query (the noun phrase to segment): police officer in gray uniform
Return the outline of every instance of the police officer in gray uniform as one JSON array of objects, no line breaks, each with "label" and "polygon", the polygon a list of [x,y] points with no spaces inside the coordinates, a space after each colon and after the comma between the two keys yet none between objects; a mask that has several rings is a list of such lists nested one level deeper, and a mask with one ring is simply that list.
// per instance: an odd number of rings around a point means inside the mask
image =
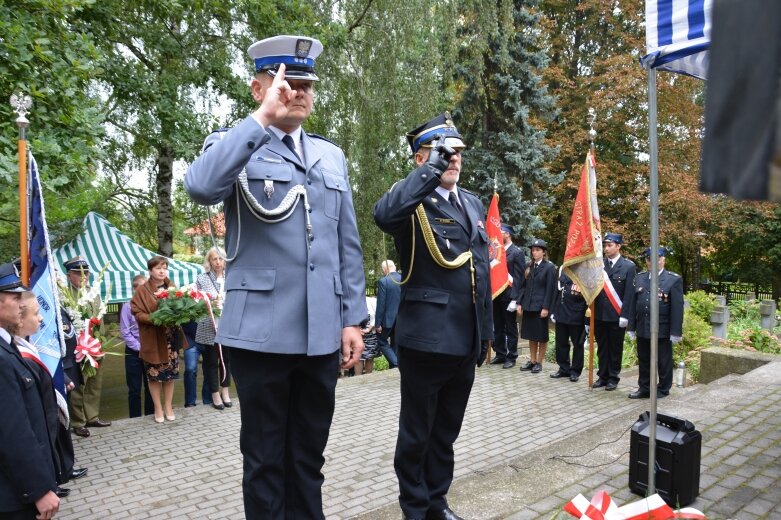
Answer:
[{"label": "police officer in gray uniform", "polygon": [[651,248],[646,248],[644,255],[646,260],[646,271],[638,274],[634,280],[634,312],[630,319],[628,328],[631,334],[636,331],[639,372],[638,381],[638,390],[627,395],[631,399],[649,398],[650,394],[650,384],[652,375],[650,371],[650,344],[651,332],[650,305],[652,296],[650,292],[650,269],[655,268],[659,270],[658,290],[659,310],[658,341],[658,369],[659,381],[657,389],[657,398],[663,398],[669,394],[673,378],[673,343],[681,342],[684,310],[683,285],[682,278],[677,274],[664,269],[667,249],[663,247],[658,250],[658,266],[652,266]]},{"label": "police officer in gray uniform", "polygon": [[358,324],[366,317],[365,286],[361,251],[345,157],[341,148],[321,137],[303,132],[300,126],[312,110],[315,59],[323,49],[319,40],[300,36],[276,36],[253,44],[248,50],[257,72],[250,86],[259,108],[231,130],[212,134],[206,139],[202,155],[189,167],[184,184],[193,200],[203,205],[224,203],[227,262],[225,285],[226,297],[215,341],[230,349],[242,416],[241,447],[244,458],[243,491],[247,519],[324,518],[321,495],[323,455],[334,411],[336,381],[342,355],[341,369],[350,369],[360,357],[364,346]]},{"label": "police officer in gray uniform", "polygon": [[453,445],[459,434],[475,374],[475,364],[481,364],[487,354],[487,343],[493,336],[493,328],[487,236],[484,206],[475,195],[457,186],[461,168],[461,153],[465,144],[446,112],[406,134],[417,166],[405,179],[395,184],[375,205],[374,218],[379,228],[393,236],[404,276],[395,331],[401,381],[401,404],[398,436],[394,464],[400,487],[399,501],[405,519],[458,520],[458,516],[449,508],[446,496],[453,478],[454,456]]}]

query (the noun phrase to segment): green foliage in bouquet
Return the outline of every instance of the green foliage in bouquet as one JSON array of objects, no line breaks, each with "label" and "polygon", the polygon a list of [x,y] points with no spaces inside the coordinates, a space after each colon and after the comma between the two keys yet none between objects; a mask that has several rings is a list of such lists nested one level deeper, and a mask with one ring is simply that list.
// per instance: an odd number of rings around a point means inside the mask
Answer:
[{"label": "green foliage in bouquet", "polygon": [[[204,317],[208,316],[208,307],[205,299],[207,295],[193,291],[169,289],[165,291],[160,292],[156,295],[158,299],[158,309],[150,315],[150,319],[155,325],[162,326],[178,326],[191,321],[197,321]],[[212,305],[213,315],[218,316],[218,309]]]}]

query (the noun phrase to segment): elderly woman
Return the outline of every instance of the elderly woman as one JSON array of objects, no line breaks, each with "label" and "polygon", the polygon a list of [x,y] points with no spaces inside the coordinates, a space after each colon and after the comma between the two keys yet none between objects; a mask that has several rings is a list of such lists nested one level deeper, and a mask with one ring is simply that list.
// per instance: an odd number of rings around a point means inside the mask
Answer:
[{"label": "elderly woman", "polygon": [[[168,327],[154,325],[150,320],[150,316],[158,307],[157,292],[173,285],[168,276],[168,261],[165,257],[155,256],[147,261],[149,279],[137,289],[131,300],[131,310],[138,323],[140,341],[141,345],[139,355],[144,362],[144,368],[154,406],[154,420],[158,423],[175,420],[172,404],[174,389],[174,381],[179,377],[178,358],[178,343],[182,338]],[[161,389],[163,395],[164,403],[161,403]]]},{"label": "elderly woman", "polygon": [[[231,377],[230,370],[230,358],[229,349],[220,349],[222,354],[222,363],[220,359],[218,347],[214,342],[216,332],[210,316],[199,321],[196,333],[196,341],[200,346],[203,356],[203,365],[204,377],[212,395],[212,406],[219,410],[233,406],[229,394],[229,389]],[[213,246],[206,255],[204,262],[205,273],[199,275],[196,281],[197,290],[211,295],[216,306],[221,309],[225,295],[225,264],[222,251]]]}]

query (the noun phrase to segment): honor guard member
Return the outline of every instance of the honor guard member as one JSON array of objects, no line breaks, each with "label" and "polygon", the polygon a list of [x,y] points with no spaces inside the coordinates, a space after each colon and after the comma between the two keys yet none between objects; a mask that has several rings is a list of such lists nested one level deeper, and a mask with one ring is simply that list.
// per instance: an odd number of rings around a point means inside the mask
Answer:
[{"label": "honor guard member", "polygon": [[457,186],[461,169],[461,152],[466,145],[446,112],[406,134],[417,166],[405,179],[396,183],[374,206],[374,219],[383,231],[393,236],[404,276],[395,331],[401,381],[401,404],[398,435],[394,463],[400,490],[399,502],[405,519],[460,519],[449,507],[446,497],[453,478],[454,458],[453,445],[459,434],[475,374],[475,364],[481,365],[487,353],[487,342],[493,337],[493,326],[487,236],[484,223],[485,209],[477,196]]},{"label": "honor guard member", "polygon": [[494,334],[495,339],[492,345],[497,357],[490,364],[502,364],[504,369],[512,368],[515,364],[518,356],[517,346],[518,342],[517,303],[521,283],[526,266],[524,253],[512,241],[513,228],[503,223],[500,227],[504,246],[509,277],[510,285],[493,300]]},{"label": "honor guard member", "polygon": [[535,374],[541,372],[549,338],[549,331],[548,320],[556,299],[556,266],[547,259],[548,243],[541,239],[536,239],[529,245],[532,258],[530,265],[526,268],[521,283],[518,302],[522,310],[521,329],[521,337],[529,341],[530,355],[530,360],[521,367],[520,371],[529,371]]},{"label": "honor guard member", "polygon": [[651,248],[645,250],[646,271],[638,274],[634,281],[634,312],[629,323],[630,334],[636,333],[638,360],[639,366],[638,389],[627,396],[631,399],[649,398],[650,394],[650,346],[651,330],[650,305],[652,296],[650,292],[650,269],[657,268],[659,273],[658,284],[659,317],[658,332],[658,378],[657,397],[662,398],[668,395],[673,382],[673,344],[681,341],[684,311],[683,285],[681,277],[677,274],[664,269],[666,256],[668,252],[666,248],[661,247],[658,251],[658,264],[653,266]]},{"label": "honor guard member", "polygon": [[[69,377],[74,386],[69,395],[69,404],[71,425],[73,433],[82,437],[90,437],[89,427],[107,427],[111,425],[111,421],[99,419],[100,403],[102,390],[103,364],[95,369],[95,374],[90,377],[83,379],[83,384],[77,384],[78,380],[74,380]],[[77,300],[79,292],[88,290],[90,266],[87,260],[80,255],[63,262],[68,282],[68,289]],[[70,315],[68,320],[63,320],[63,331],[66,337],[71,335],[69,324],[71,325],[82,317]],[[65,374],[73,373],[70,360],[63,360],[63,366],[68,368]],[[69,345],[73,345],[73,341],[66,340],[66,357],[70,354]],[[93,305],[97,309],[101,304],[99,295]],[[74,348],[74,358],[75,362],[75,345]]]},{"label": "honor guard member", "polygon": [[41,393],[36,377],[24,361],[6,328],[18,326],[21,318],[21,293],[27,290],[22,284],[14,263],[0,264],[0,396],[0,418],[0,519],[31,520],[36,518],[51,519],[58,510],[60,500],[56,493],[57,489],[55,459],[52,447],[53,440],[49,436]]},{"label": "honor guard member", "polygon": [[606,273],[604,289],[597,295],[594,304],[595,318],[594,333],[598,348],[598,379],[593,383],[592,388],[604,387],[609,391],[615,390],[620,380],[619,376],[622,364],[623,345],[626,328],[633,311],[634,302],[633,293],[633,283],[636,272],[635,263],[620,254],[623,241],[622,235],[615,233],[606,233],[604,240],[604,268]]},{"label": "honor guard member", "polygon": [[[555,323],[555,348],[556,360],[559,367],[558,371],[550,374],[550,378],[569,378],[571,382],[577,382],[584,366],[584,345],[586,334],[586,316],[587,305],[577,284],[565,273],[561,272],[558,281],[558,291],[550,319]],[[572,345],[572,355],[570,358],[570,341]]]},{"label": "honor guard member", "polygon": [[363,262],[345,157],[341,149],[326,139],[303,131],[301,126],[312,110],[314,84],[318,79],[313,66],[323,47],[317,39],[300,36],[277,36],[254,43],[248,50],[256,68],[250,91],[259,108],[230,131],[216,132],[206,139],[201,156],[189,167],[184,184],[193,201],[206,205],[223,203],[226,226],[226,295],[215,342],[231,349],[233,374],[241,404],[241,448],[244,459],[243,491],[247,519],[324,518],[321,495],[323,456],[334,411],[336,381],[342,355],[341,369],[350,369],[361,357],[363,342],[359,324],[367,315]]}]

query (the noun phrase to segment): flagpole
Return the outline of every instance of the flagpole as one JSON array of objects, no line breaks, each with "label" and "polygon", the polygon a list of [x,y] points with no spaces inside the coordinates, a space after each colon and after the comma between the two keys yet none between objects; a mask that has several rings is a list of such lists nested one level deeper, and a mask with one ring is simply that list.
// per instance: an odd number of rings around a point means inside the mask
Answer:
[{"label": "flagpole", "polygon": [[28,190],[27,183],[27,146],[25,133],[30,121],[25,117],[32,105],[31,97],[20,93],[11,95],[10,103],[18,116],[15,121],[19,129],[18,150],[19,172],[19,208],[20,242],[21,278],[25,285],[29,284],[30,269],[28,235],[28,212],[27,194]]},{"label": "flagpole", "polygon": [[[589,391],[593,391],[593,374],[594,346],[595,338],[594,334],[595,322],[595,317],[594,300],[589,305],[589,370],[588,385]],[[590,127],[588,133],[588,137],[590,144],[590,150],[593,156],[595,152],[595,144],[594,144],[597,133],[594,128],[594,124],[596,120],[596,110],[591,106],[588,110],[587,119]]]},{"label": "flagpole", "polygon": [[650,388],[649,434],[648,449],[648,481],[647,492],[649,496],[655,493],[656,439],[657,413],[657,385],[659,310],[658,288],[659,284],[658,275],[659,223],[658,219],[659,207],[658,180],[657,104],[656,70],[649,67],[648,74],[649,118],[650,208],[651,239],[649,271],[650,277]]}]

